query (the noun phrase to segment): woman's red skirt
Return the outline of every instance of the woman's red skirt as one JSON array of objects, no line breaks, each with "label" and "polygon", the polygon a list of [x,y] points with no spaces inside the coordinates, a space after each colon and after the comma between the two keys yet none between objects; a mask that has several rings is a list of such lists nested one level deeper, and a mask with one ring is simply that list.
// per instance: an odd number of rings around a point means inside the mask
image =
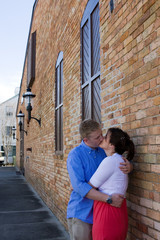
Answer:
[{"label": "woman's red skirt", "polygon": [[93,221],[92,235],[93,239],[94,240],[125,240],[127,235],[128,225],[128,218],[126,200],[124,198],[121,208],[117,208],[110,205],[106,203],[98,201],[94,201]]}]

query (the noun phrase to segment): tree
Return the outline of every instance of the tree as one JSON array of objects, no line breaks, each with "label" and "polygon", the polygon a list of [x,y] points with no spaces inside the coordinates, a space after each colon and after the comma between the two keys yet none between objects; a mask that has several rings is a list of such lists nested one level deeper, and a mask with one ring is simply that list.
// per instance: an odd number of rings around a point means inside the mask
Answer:
[{"label": "tree", "polygon": [[9,155],[12,151],[12,144],[11,146],[13,136],[12,135],[12,126],[7,126],[7,123],[3,121],[2,122],[1,128],[2,140],[3,150],[4,150],[6,158],[6,164],[7,164],[10,162],[8,161]]}]

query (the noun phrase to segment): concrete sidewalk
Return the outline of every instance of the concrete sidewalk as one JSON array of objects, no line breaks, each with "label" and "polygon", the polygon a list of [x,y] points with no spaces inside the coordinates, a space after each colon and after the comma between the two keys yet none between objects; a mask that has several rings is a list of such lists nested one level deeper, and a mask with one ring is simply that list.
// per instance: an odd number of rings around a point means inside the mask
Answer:
[{"label": "concrete sidewalk", "polygon": [[17,174],[15,167],[0,167],[0,240],[57,240],[68,240],[70,239],[67,233],[62,225],[52,213],[29,184],[26,182],[25,178],[21,175]]}]

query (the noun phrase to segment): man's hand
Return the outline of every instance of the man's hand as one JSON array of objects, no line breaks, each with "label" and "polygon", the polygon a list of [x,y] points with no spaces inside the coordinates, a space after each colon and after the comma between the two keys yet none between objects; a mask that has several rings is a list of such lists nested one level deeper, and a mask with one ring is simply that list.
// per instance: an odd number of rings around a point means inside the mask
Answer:
[{"label": "man's hand", "polygon": [[112,205],[111,203],[112,206],[120,208],[122,204],[124,197],[123,195],[117,194],[113,194],[112,197]]},{"label": "man's hand", "polygon": [[132,163],[130,163],[127,159],[123,157],[124,162],[120,163],[120,167],[119,167],[121,171],[125,174],[126,174],[130,173],[133,169],[133,167]]}]

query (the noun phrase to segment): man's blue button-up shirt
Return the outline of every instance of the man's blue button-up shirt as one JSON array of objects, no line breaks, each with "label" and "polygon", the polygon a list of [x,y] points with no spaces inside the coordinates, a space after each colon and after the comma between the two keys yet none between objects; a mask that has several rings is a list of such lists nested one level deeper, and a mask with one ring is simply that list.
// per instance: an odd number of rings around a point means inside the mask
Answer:
[{"label": "man's blue button-up shirt", "polygon": [[91,189],[92,188],[88,183],[91,177],[94,173],[103,159],[107,156],[106,155],[103,149],[99,148],[93,149],[89,147],[82,141],[80,145],[72,150],[69,154],[68,156],[67,163],[67,167],[70,178],[71,183],[73,188],[68,205],[67,212],[67,218],[77,218],[85,222],[93,224],[93,200],[85,198],[86,195]]}]

